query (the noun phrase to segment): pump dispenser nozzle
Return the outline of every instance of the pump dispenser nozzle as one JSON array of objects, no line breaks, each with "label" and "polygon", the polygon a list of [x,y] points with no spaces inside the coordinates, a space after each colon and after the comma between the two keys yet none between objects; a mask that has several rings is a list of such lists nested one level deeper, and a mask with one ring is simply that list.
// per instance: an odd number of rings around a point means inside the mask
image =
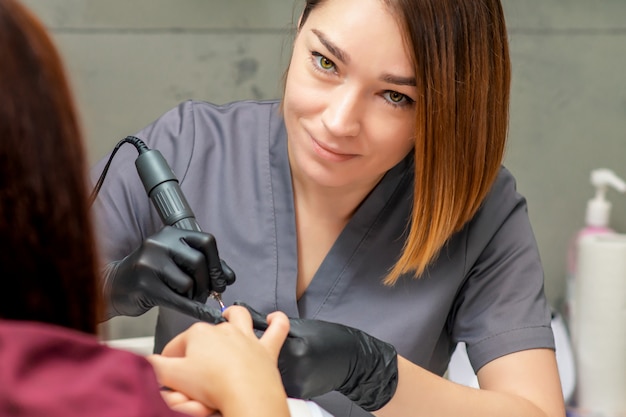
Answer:
[{"label": "pump dispenser nozzle", "polygon": [[606,192],[609,186],[622,193],[626,193],[626,183],[612,171],[608,169],[596,169],[591,172],[591,184],[596,187],[596,192],[595,197],[589,200],[587,204],[586,219],[586,225],[597,227],[608,227],[611,208],[611,203],[606,198]]}]

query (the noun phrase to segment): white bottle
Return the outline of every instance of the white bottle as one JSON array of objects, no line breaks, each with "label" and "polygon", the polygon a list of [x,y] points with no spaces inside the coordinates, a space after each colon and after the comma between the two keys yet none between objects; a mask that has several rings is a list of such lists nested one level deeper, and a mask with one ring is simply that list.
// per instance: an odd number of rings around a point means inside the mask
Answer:
[{"label": "white bottle", "polygon": [[576,297],[575,279],[577,266],[577,249],[580,238],[587,235],[594,235],[616,233],[609,225],[612,204],[606,198],[606,192],[610,186],[622,193],[626,193],[626,183],[612,171],[608,169],[596,169],[591,172],[591,184],[595,187],[596,191],[595,196],[587,202],[585,221],[585,227],[576,233],[569,247],[567,263],[568,275],[567,273],[565,304],[563,313],[568,325],[572,339],[575,340],[575,319],[574,315],[575,307],[574,305]]}]

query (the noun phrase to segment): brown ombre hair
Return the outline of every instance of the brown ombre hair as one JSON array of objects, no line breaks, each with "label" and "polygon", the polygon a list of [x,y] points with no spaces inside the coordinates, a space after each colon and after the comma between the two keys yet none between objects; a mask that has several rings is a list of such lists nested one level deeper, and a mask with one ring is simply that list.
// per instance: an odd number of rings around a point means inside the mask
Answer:
[{"label": "brown ombre hair", "polygon": [[45,28],[34,15],[14,0],[0,0],[0,141],[0,319],[41,321],[95,334],[101,305],[97,283],[97,256],[88,205],[87,166],[77,114],[61,59]]},{"label": "brown ombre hair", "polygon": [[[422,274],[453,233],[457,232],[473,217],[494,182],[502,162],[508,130],[510,82],[511,73],[507,34],[503,10],[499,0],[380,0],[388,6],[404,30],[407,49],[413,61],[419,96],[416,101],[415,162],[414,195],[412,215],[403,252],[385,279],[386,284],[394,284],[401,275],[409,273],[418,276]],[[325,2],[338,0],[307,0],[299,24],[300,29],[311,12]]]}]

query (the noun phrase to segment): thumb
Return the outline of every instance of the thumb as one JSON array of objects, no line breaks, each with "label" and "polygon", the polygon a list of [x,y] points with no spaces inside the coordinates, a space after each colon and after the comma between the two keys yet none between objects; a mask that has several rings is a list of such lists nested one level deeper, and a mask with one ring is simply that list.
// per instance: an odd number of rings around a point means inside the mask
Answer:
[{"label": "thumb", "polygon": [[276,361],[277,361],[282,347],[289,332],[290,324],[288,317],[282,312],[277,311],[268,315],[269,328],[264,333],[260,340],[261,342]]}]

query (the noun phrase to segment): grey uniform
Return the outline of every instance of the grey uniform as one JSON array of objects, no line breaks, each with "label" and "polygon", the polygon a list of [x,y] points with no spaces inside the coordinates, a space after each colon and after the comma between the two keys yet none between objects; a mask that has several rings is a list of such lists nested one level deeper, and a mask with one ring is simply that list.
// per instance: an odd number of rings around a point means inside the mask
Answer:
[{"label": "grey uniform", "polygon": [[[442,376],[457,341],[465,341],[474,370],[499,356],[529,348],[554,348],[549,309],[543,290],[543,273],[524,198],[516,192],[513,176],[503,167],[480,210],[462,230],[451,237],[437,259],[419,279],[405,277],[391,288],[380,283],[401,251],[412,200],[413,158],[409,156],[388,172],[356,212],[331,249],[301,299],[296,300],[297,253],[293,197],[285,129],[277,101],[238,102],[220,106],[190,100],[173,109],[136,135],[165,156],[177,177],[202,229],[215,235],[221,257],[235,270],[237,281],[222,295],[227,306],[240,299],[262,312],[281,310],[290,316],[319,319],[347,324],[393,344],[403,357]],[[140,182],[134,164],[137,152],[128,144],[116,155],[97,202],[100,243],[106,260],[121,259],[163,226]],[[161,307],[156,330],[156,351],[195,320],[176,312]],[[370,416],[337,392],[315,399],[335,416]],[[94,179],[103,170],[104,159],[93,168]]]}]

